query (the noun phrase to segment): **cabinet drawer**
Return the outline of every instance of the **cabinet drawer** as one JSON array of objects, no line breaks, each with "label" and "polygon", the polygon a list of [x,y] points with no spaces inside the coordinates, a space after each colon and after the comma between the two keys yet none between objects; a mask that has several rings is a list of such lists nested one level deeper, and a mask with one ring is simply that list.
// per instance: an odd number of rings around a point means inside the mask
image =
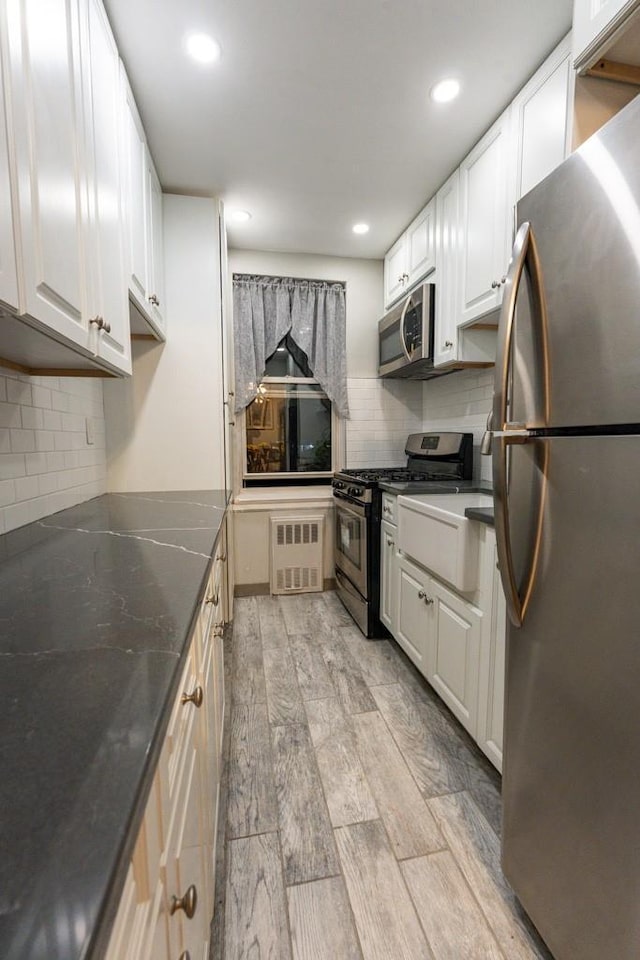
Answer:
[{"label": "cabinet drawer", "polygon": [[382,493],[382,519],[388,523],[393,524],[397,524],[397,496],[386,493]]},{"label": "cabinet drawer", "polygon": [[[198,709],[192,702],[182,703],[182,696],[195,694],[199,683],[199,672],[197,668],[195,652],[192,647],[187,659],[170,720],[158,767],[158,772],[161,794],[161,805],[163,812],[170,810],[176,795],[181,765],[184,761],[185,750],[192,735],[193,727]],[[166,822],[163,827],[166,831]]]}]

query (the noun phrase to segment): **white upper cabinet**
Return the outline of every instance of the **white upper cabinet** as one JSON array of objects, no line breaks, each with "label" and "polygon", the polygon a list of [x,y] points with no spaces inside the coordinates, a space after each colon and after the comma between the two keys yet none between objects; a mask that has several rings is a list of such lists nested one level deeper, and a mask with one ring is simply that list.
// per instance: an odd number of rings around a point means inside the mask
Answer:
[{"label": "white upper cabinet", "polygon": [[398,299],[407,287],[408,276],[405,237],[404,233],[396,242],[386,255],[384,261],[384,277],[385,307],[389,306]]},{"label": "white upper cabinet", "polygon": [[436,243],[436,279],[434,350],[434,363],[436,367],[448,364],[457,359],[457,346],[458,272],[460,249],[459,222],[459,173],[457,169],[436,195],[437,220]]},{"label": "white upper cabinet", "polygon": [[76,0],[7,0],[11,129],[16,160],[18,208],[17,214],[21,254],[19,265],[23,280],[23,296],[19,309],[39,324],[88,353],[93,339],[88,317],[86,263],[83,232],[87,213],[87,192],[84,171],[84,157],[79,28],[79,12]]},{"label": "white upper cabinet", "polygon": [[[0,302],[14,312],[18,310],[18,285],[14,238],[9,144],[4,99],[0,94]],[[8,64],[7,31],[4,19],[5,11],[0,11],[0,66],[3,88],[8,89]]]},{"label": "white upper cabinet", "polygon": [[516,152],[512,162],[515,179],[514,197],[516,201],[534,187],[564,160],[570,151],[573,87],[574,77],[571,61],[571,35],[568,35],[547,59],[514,100],[511,108],[513,127],[512,149]]},{"label": "white upper cabinet", "polygon": [[407,251],[407,271],[409,276],[407,286],[411,287],[435,268],[435,236],[436,202],[434,197],[407,229],[405,233],[405,240]]},{"label": "white upper cabinet", "polygon": [[384,271],[385,306],[389,306],[421,279],[435,269],[435,233],[436,205],[434,197],[413,221],[385,256]]},{"label": "white upper cabinet", "polygon": [[91,256],[90,316],[97,318],[100,326],[98,351],[102,359],[123,372],[131,373],[129,322],[123,254],[123,216],[121,172],[123,168],[122,133],[122,108],[119,83],[120,69],[118,52],[102,4],[99,0],[88,0],[86,24],[87,36],[86,46],[88,74],[85,85],[89,94],[87,125],[91,164],[89,182],[90,243]]},{"label": "white upper cabinet", "polygon": [[573,23],[573,56],[574,66],[578,69],[588,69],[601,54],[603,46],[614,39],[616,33],[625,23],[628,16],[640,7],[640,0],[574,0]]},{"label": "white upper cabinet", "polygon": [[164,310],[165,306],[164,281],[164,253],[162,191],[158,177],[150,155],[147,150],[147,179],[149,222],[148,228],[150,241],[148,245],[149,257],[149,292],[148,296],[149,310],[155,327],[164,334],[165,327]]},{"label": "white upper cabinet", "polygon": [[503,279],[507,268],[511,243],[509,216],[507,167],[509,156],[509,111],[506,111],[489,130],[462,163],[460,169],[461,216],[460,220],[461,244],[458,323],[464,326],[497,309],[501,305]]},{"label": "white upper cabinet", "polygon": [[148,148],[144,131],[129,84],[122,69],[124,87],[126,175],[125,188],[127,241],[125,247],[129,293],[147,327],[146,332],[150,332],[159,339],[164,339],[164,318],[162,195],[160,186]]}]

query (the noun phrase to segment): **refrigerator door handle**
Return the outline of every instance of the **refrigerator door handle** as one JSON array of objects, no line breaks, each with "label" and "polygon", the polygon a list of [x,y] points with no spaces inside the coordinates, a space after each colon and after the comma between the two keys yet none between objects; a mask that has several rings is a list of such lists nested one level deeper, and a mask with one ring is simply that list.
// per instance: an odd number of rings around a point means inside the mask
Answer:
[{"label": "refrigerator door handle", "polygon": [[509,267],[500,318],[500,328],[496,362],[496,380],[493,411],[495,424],[493,454],[494,509],[498,562],[510,620],[517,628],[522,625],[533,588],[540,551],[547,482],[547,445],[545,445],[542,463],[543,485],[539,503],[534,542],[529,553],[530,558],[523,588],[520,593],[515,575],[511,542],[508,491],[508,447],[514,444],[525,444],[532,441],[524,424],[507,421],[507,413],[516,302],[523,273],[526,265],[533,284],[535,314],[539,324],[537,331],[540,341],[544,381],[543,390],[545,422],[548,422],[548,376],[547,321],[540,263],[531,226],[525,221],[518,230]]}]

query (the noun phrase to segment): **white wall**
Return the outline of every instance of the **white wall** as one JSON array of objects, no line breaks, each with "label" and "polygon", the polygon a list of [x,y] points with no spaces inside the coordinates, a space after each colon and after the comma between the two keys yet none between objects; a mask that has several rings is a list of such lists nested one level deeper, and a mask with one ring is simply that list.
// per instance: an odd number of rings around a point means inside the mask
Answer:
[{"label": "white wall", "polygon": [[422,384],[423,394],[423,430],[442,430],[471,432],[474,436],[474,477],[479,477],[490,482],[492,477],[491,458],[480,456],[479,448],[492,402],[494,377],[494,371],[490,370],[470,370],[460,371],[441,378],[426,381]]},{"label": "white wall", "polygon": [[[102,494],[106,489],[105,427],[102,380],[93,378],[66,378],[25,376],[0,367],[0,534]],[[93,444],[87,443],[87,420],[93,435]]]},{"label": "white wall", "polygon": [[221,433],[222,415],[222,366],[220,320],[220,276],[217,201],[208,199],[167,195],[163,196],[167,343],[139,342],[132,343],[133,376],[130,380],[105,383],[105,410],[107,426],[108,490],[118,491],[224,488],[223,446]]}]

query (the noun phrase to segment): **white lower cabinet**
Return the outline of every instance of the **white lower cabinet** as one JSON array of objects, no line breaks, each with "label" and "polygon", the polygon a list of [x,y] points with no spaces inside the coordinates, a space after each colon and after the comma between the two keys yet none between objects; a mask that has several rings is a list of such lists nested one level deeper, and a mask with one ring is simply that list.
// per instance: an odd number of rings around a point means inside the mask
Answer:
[{"label": "white lower cabinet", "polygon": [[397,530],[396,526],[384,520],[381,526],[381,572],[380,595],[380,608],[379,615],[382,622],[393,635],[396,631],[396,588],[395,584],[396,574],[396,538]]},{"label": "white lower cabinet", "polygon": [[[506,608],[497,565],[495,533],[492,527],[482,525],[480,529],[478,589],[463,596],[444,583],[433,572],[418,565],[397,549],[397,526],[386,520],[382,522],[381,557],[380,619],[398,643],[499,771],[502,767],[502,753],[505,664]],[[384,494],[388,517],[397,515],[395,497]]]},{"label": "white lower cabinet", "polygon": [[490,593],[491,601],[490,615],[487,619],[486,628],[481,647],[478,723],[478,744],[496,767],[501,771],[502,766],[506,636],[506,605],[498,568],[495,535],[493,531],[488,531],[485,546],[487,560],[485,574],[486,591]]},{"label": "white lower cabinet", "polygon": [[464,727],[474,736],[477,728],[478,685],[482,612],[432,578],[429,587],[433,622],[431,640],[427,649],[428,655],[426,673],[427,678]]},{"label": "white lower cabinet", "polygon": [[224,705],[222,628],[224,621],[226,547],[224,526],[195,625],[148,801],[111,934],[105,960],[175,960],[183,956],[203,960],[209,956],[209,935],[214,906],[215,848],[221,765],[222,730]]},{"label": "white lower cabinet", "polygon": [[397,563],[397,617],[395,638],[422,673],[426,675],[428,658],[428,647],[433,631],[433,601],[430,596],[431,578],[427,573],[400,554]]}]

